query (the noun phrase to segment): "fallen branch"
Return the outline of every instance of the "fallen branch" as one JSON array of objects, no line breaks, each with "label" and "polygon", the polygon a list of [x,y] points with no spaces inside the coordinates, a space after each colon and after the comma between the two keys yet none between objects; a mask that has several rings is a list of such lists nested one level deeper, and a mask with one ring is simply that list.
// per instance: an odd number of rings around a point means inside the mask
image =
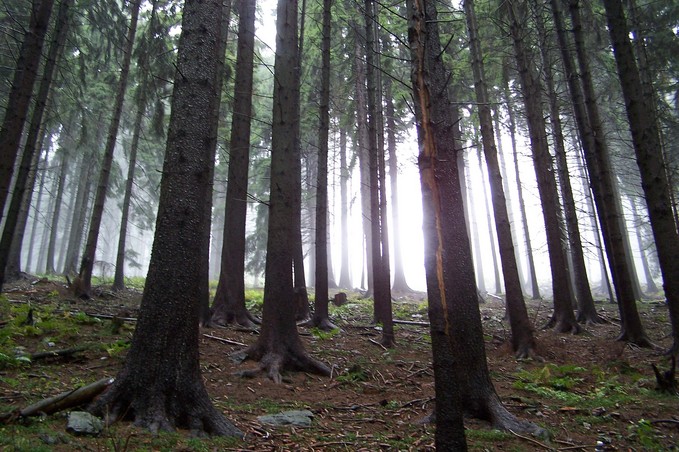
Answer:
[{"label": "fallen branch", "polygon": [[526,436],[522,435],[519,434],[510,429],[509,432],[517,437],[525,440],[535,444],[547,450],[553,449],[549,446],[541,442]]},{"label": "fallen branch", "polygon": [[242,343],[215,336],[208,334],[203,334],[203,336],[226,344],[237,346],[242,346],[244,347],[248,345],[243,343]]},{"label": "fallen branch", "polygon": [[377,341],[374,340],[370,338],[369,337],[369,341],[374,344],[382,348],[383,350],[388,351],[388,349],[382,344]]},{"label": "fallen branch", "polygon": [[86,312],[85,314],[90,317],[102,319],[117,319],[120,321],[126,321],[135,322],[139,319],[135,318],[127,317],[120,317],[118,316],[105,314],[89,313]]},{"label": "fallen branch", "polygon": [[114,378],[104,378],[89,385],[65,392],[56,396],[44,399],[23,409],[0,415],[0,422],[8,423],[21,418],[43,414],[50,414],[70,408],[82,405],[89,402],[97,396],[113,383]]},{"label": "fallen branch", "polygon": [[65,349],[49,351],[33,353],[29,357],[31,361],[35,361],[52,357],[62,357],[71,356],[79,352],[87,350],[92,347],[88,345],[86,346],[82,346]]},{"label": "fallen branch", "polygon": [[653,424],[663,424],[663,423],[679,425],[679,420],[673,419],[658,419],[656,420],[651,420],[650,423]]},{"label": "fallen branch", "polygon": [[429,322],[412,321],[400,320],[393,320],[393,323],[398,324],[412,325],[429,327]]}]

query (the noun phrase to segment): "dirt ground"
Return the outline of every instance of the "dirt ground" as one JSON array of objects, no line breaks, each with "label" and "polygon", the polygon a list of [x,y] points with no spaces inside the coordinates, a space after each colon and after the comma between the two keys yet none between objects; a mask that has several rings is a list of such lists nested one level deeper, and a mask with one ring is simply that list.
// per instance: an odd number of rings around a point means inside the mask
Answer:
[{"label": "dirt ground", "polygon": [[[302,373],[288,374],[279,386],[264,378],[242,379],[232,374],[253,367],[254,363],[235,364],[228,356],[254,341],[257,333],[229,327],[201,330],[201,364],[207,388],[217,407],[247,435],[244,440],[191,438],[187,432],[154,436],[127,423],[114,424],[96,438],[72,436],[66,432],[64,412],[0,426],[0,450],[89,450],[191,450],[294,451],[331,450],[433,450],[434,426],[420,422],[432,411],[434,394],[428,328],[422,325],[396,324],[397,347],[388,351],[376,344],[381,332],[370,324],[370,305],[350,297],[348,305],[331,309],[333,320],[342,330],[332,335],[299,329],[309,353],[333,367],[332,379]],[[679,397],[657,393],[651,363],[668,370],[668,361],[657,351],[642,349],[614,341],[619,331],[617,308],[611,304],[598,304],[598,309],[611,324],[586,328],[585,334],[573,336],[538,330],[536,334],[543,360],[516,361],[507,345],[509,332],[501,300],[491,297],[481,307],[489,366],[495,386],[506,406],[515,415],[541,425],[551,433],[551,439],[540,439],[492,429],[487,423],[473,419],[466,420],[467,438],[471,450],[589,450],[642,450],[679,450]],[[0,366],[0,413],[24,407],[36,401],[109,376],[114,378],[121,365],[135,322],[126,320],[117,331],[111,320],[92,317],[81,313],[136,318],[140,292],[130,290],[118,295],[101,289],[95,299],[84,301],[71,298],[61,283],[35,279],[9,287],[0,317],[0,340],[28,353],[92,344],[91,349],[63,358],[49,358],[22,365]],[[656,300],[639,304],[648,336],[661,347],[670,346],[666,306]],[[257,416],[307,408],[314,414],[311,427],[272,427],[259,422]],[[397,319],[426,323],[426,308],[421,295],[395,299],[394,310]],[[530,301],[528,310],[538,326],[547,320],[551,310],[548,301]],[[17,325],[29,307],[33,307],[35,330],[15,328],[11,344],[6,340],[10,325]]]}]

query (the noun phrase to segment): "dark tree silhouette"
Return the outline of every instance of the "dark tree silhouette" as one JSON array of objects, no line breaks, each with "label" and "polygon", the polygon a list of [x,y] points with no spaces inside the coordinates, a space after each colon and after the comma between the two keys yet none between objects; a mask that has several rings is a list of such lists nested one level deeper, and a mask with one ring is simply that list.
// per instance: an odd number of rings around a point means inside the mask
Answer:
[{"label": "dark tree silhouette", "polygon": [[295,96],[298,61],[297,10],[297,0],[279,0],[277,8],[277,24],[273,115],[269,215],[262,326],[257,342],[239,355],[242,360],[251,359],[259,362],[259,369],[241,372],[244,377],[266,372],[269,378],[278,383],[282,381],[281,372],[285,370],[307,371],[323,375],[330,375],[330,369],[324,364],[310,357],[306,352],[296,328],[295,290],[293,286],[292,264],[295,245],[292,235],[296,233],[292,218],[300,213],[295,211],[295,170],[297,166],[295,123],[300,118],[296,114]]},{"label": "dark tree silhouette", "polygon": [[532,326],[529,319],[523,296],[516,260],[505,196],[492,123],[492,118],[482,58],[483,58],[474,8],[473,0],[464,0],[464,8],[470,44],[474,81],[482,138],[483,150],[485,154],[492,197],[492,201],[502,269],[505,284],[507,308],[512,334],[512,347],[517,357],[524,358],[534,353],[535,343]]},{"label": "dark tree silhouette", "polygon": [[26,121],[40,62],[42,58],[41,54],[53,6],[54,0],[33,0],[31,10],[28,28],[26,30],[14,72],[14,76],[6,105],[5,114],[0,132],[0,219],[2,219],[11,184],[16,159],[19,153],[21,137]]},{"label": "dark tree silhouette", "polygon": [[212,114],[217,102],[218,68],[222,14],[222,2],[217,0],[189,1],[183,7],[182,31],[179,41],[171,113],[153,250],[138,322],[125,364],[113,384],[90,408],[92,412],[107,416],[109,422],[130,417],[138,425],[156,431],[186,427],[198,433],[243,436],[212,404],[201,377],[199,362],[199,320],[203,279],[201,274],[208,262],[200,262],[208,255],[200,249],[205,230],[211,228],[204,211],[208,206],[204,201],[210,190],[214,151],[210,144],[216,129],[209,123],[217,118]]},{"label": "dark tree silhouette", "polygon": [[418,132],[419,154],[418,160],[423,199],[425,243],[425,261],[435,378],[436,402],[436,445],[439,450],[466,450],[462,420],[463,413],[490,421],[495,427],[522,432],[545,433],[532,423],[516,419],[502,404],[492,384],[488,370],[469,239],[465,222],[462,194],[457,164],[452,108],[445,88],[449,78],[443,63],[438,28],[437,13],[434,1],[408,0],[409,40],[413,69],[411,73]]},{"label": "dark tree silhouette", "polygon": [[234,322],[249,329],[259,322],[248,311],[245,304],[245,284],[244,280],[245,270],[245,245],[250,138],[251,128],[254,48],[255,28],[255,0],[244,0],[239,5],[239,23],[233,110],[229,154],[228,184],[226,193],[223,243],[221,257],[221,267],[218,284],[212,308],[212,322],[221,325]]},{"label": "dark tree silhouette", "polygon": [[654,97],[643,96],[645,92],[629,38],[629,29],[622,5],[619,0],[604,0],[607,22],[621,84],[637,162],[640,173],[651,225],[657,247],[658,259],[663,279],[663,285],[673,331],[673,343],[667,354],[679,355],[679,258],[679,236],[673,214],[669,193],[670,189],[663,161],[660,134],[653,104]]}]

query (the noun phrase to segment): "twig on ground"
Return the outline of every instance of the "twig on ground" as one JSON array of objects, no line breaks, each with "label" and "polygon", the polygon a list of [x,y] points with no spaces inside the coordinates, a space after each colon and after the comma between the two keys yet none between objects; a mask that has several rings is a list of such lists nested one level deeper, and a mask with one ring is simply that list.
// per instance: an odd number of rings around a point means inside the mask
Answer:
[{"label": "twig on ground", "polygon": [[74,347],[73,348],[58,350],[39,352],[29,355],[30,361],[35,361],[52,357],[65,357],[73,355],[76,353],[90,349],[91,347],[89,344],[84,346]]},{"label": "twig on ground", "polygon": [[380,347],[386,351],[388,351],[388,349],[383,345],[377,341],[373,340],[374,339],[369,338],[369,341],[374,344]]},{"label": "twig on ground", "polygon": [[230,340],[216,336],[208,334],[203,334],[203,336],[223,343],[231,345],[244,347],[248,345],[246,344],[235,341]]},{"label": "twig on ground", "polygon": [[525,440],[535,444],[547,450],[552,450],[552,448],[545,444],[532,438],[522,435],[519,434],[510,429],[508,431],[517,437]]}]

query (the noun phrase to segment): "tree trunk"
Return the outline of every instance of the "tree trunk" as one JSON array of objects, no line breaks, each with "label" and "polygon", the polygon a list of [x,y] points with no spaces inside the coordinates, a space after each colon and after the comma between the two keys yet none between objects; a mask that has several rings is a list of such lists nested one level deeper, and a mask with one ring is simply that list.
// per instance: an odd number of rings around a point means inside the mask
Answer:
[{"label": "tree trunk", "polygon": [[578,308],[577,317],[578,322],[590,324],[599,324],[604,322],[598,314],[595,308],[587,273],[574,198],[571,185],[560,113],[559,101],[556,89],[552,68],[554,63],[551,48],[554,35],[548,36],[541,12],[536,12],[536,22],[540,39],[540,49],[542,61],[543,73],[548,93],[551,130],[555,151],[555,157],[561,194],[563,201],[573,285]]},{"label": "tree trunk", "polygon": [[593,196],[595,201],[614,284],[621,318],[621,333],[618,339],[644,346],[651,345],[643,329],[636,306],[632,284],[631,272],[625,252],[619,200],[615,198],[614,182],[608,151],[602,130],[594,94],[588,59],[585,48],[577,5],[571,5],[571,14],[573,21],[573,30],[580,69],[581,83],[578,83],[574,60],[566,38],[563,16],[560,3],[556,0],[552,0],[551,4],[566,77],[573,103],[574,115],[577,123]]},{"label": "tree trunk", "polygon": [[295,132],[299,118],[295,92],[298,88],[298,58],[297,11],[298,5],[296,0],[278,0],[277,19],[276,51],[274,67],[274,96],[272,138],[269,215],[263,311],[261,332],[256,342],[243,353],[242,358],[259,361],[259,367],[252,371],[244,371],[245,376],[265,371],[270,379],[279,384],[282,380],[281,372],[287,370],[306,371],[330,376],[330,369],[324,364],[311,358],[306,352],[296,329],[295,316],[295,293],[292,274],[293,256],[295,245],[291,239],[295,232],[294,217],[300,213],[295,209],[295,185],[298,154],[295,149],[297,141]]},{"label": "tree trunk", "polygon": [[42,56],[42,50],[49,23],[54,0],[33,0],[32,5],[29,25],[26,31],[14,72],[14,76],[8,98],[4,118],[0,132],[0,219],[2,219],[10,189],[15,163],[19,154],[21,138],[33,94],[33,90]]},{"label": "tree trunk", "polygon": [[538,433],[541,429],[534,425],[517,419],[503,406],[492,384],[487,366],[481,321],[474,278],[470,243],[465,222],[460,181],[458,175],[451,106],[445,88],[448,78],[441,56],[437,17],[435,3],[430,1],[408,0],[409,30],[408,34],[413,67],[411,73],[418,135],[419,153],[418,160],[423,200],[423,229],[425,236],[425,259],[436,396],[436,446],[438,450],[466,450],[463,421],[463,413],[488,420],[496,427],[516,431]]},{"label": "tree trunk", "polygon": [[376,48],[374,28],[374,23],[377,19],[373,0],[365,0],[366,42],[366,63],[368,139],[370,195],[370,220],[372,243],[372,263],[374,286],[373,290],[374,306],[374,320],[382,324],[382,336],[381,343],[386,347],[394,347],[393,322],[391,308],[391,299],[388,246],[386,234],[386,207],[384,201],[385,194],[384,179],[384,162],[383,147],[378,138],[379,112],[382,107],[378,102],[377,90],[380,88],[375,75],[375,58]]},{"label": "tree trunk", "polygon": [[483,55],[479,38],[473,0],[465,0],[463,4],[466,19],[469,38],[474,82],[483,147],[485,153],[491,191],[496,230],[498,240],[502,270],[506,291],[506,301],[512,335],[512,347],[517,357],[524,358],[532,355],[535,350],[535,342],[531,323],[529,319],[523,296],[513,245],[509,218],[494,136],[491,111],[488,96],[483,63],[482,59]]},{"label": "tree trunk", "polygon": [[340,127],[340,140],[339,144],[340,160],[340,208],[341,236],[340,240],[341,244],[341,258],[339,288],[348,289],[352,288],[352,283],[349,268],[349,245],[348,222],[349,211],[348,190],[348,180],[350,176],[350,169],[347,164],[347,137],[345,127]]},{"label": "tree trunk", "polygon": [[130,418],[135,420],[135,424],[153,431],[172,430],[178,427],[190,428],[197,434],[229,435],[242,437],[243,433],[226,420],[212,404],[201,377],[198,346],[200,309],[204,279],[201,273],[207,264],[203,250],[204,232],[210,228],[205,211],[208,204],[204,201],[210,190],[214,153],[206,144],[215,139],[216,127],[209,123],[217,119],[213,113],[217,102],[218,68],[222,14],[222,2],[215,0],[187,1],[183,9],[182,30],[178,46],[177,68],[172,99],[172,107],[164,165],[154,245],[138,323],[125,364],[111,387],[89,408],[97,414],[106,416],[109,423],[117,419]]},{"label": "tree trunk", "polygon": [[632,195],[628,195],[628,200],[631,206],[633,217],[635,234],[636,238],[646,282],[646,291],[650,294],[654,294],[658,292],[658,289],[655,283],[651,272],[646,253],[646,248],[642,236],[641,229],[645,222],[641,217],[638,211],[636,200]]},{"label": "tree trunk", "polygon": [[234,99],[231,130],[228,177],[225,206],[224,236],[221,257],[221,267],[218,285],[212,307],[212,322],[220,325],[236,323],[247,328],[253,328],[258,321],[248,311],[245,304],[245,284],[244,279],[246,222],[248,202],[248,179],[250,152],[250,141],[252,109],[253,68],[255,28],[255,0],[247,0],[240,3]]},{"label": "tree trunk", "polygon": [[[20,261],[21,243],[23,236],[28,208],[24,208],[22,216],[22,206],[30,204],[30,200],[35,179],[30,175],[31,169],[36,165],[42,144],[43,117],[47,105],[55,69],[63,47],[69,27],[69,12],[72,0],[62,0],[55,26],[54,36],[51,42],[39,87],[20,164],[15,183],[15,188],[6,217],[0,244],[0,290],[7,275],[14,278],[18,277],[20,270]],[[9,259],[13,246],[15,251],[15,258],[14,263]],[[7,266],[11,261],[15,267],[7,273]],[[63,181],[60,180],[59,189],[63,189]],[[66,160],[66,155],[61,157]]]},{"label": "tree trunk", "polygon": [[400,223],[400,211],[398,197],[398,168],[396,138],[396,129],[394,107],[392,88],[392,80],[389,76],[384,79],[385,87],[385,92],[387,144],[389,173],[390,182],[391,206],[393,230],[394,251],[393,255],[394,261],[393,279],[392,292],[405,293],[413,292],[406,281],[403,263],[403,257],[401,244]]},{"label": "tree trunk", "polygon": [[[359,157],[360,185],[361,208],[363,233],[363,246],[366,258],[362,265],[364,271],[367,275],[365,288],[367,296],[372,296],[374,288],[374,278],[372,264],[372,236],[370,219],[371,217],[370,186],[368,128],[367,121],[368,114],[367,107],[366,69],[363,51],[366,47],[364,38],[361,33],[355,32],[355,60],[356,109],[357,141],[356,146]],[[351,29],[358,30],[358,24],[354,23]]]},{"label": "tree trunk", "polygon": [[111,120],[109,128],[97,186],[85,249],[81,261],[79,276],[83,285],[77,289],[75,295],[79,297],[89,298],[91,291],[91,281],[101,223],[103,218],[104,206],[107,194],[112,163],[127,85],[132,52],[136,33],[141,0],[135,0],[130,4],[131,12],[131,17],[123,53],[123,58]]},{"label": "tree trunk", "polygon": [[73,215],[70,222],[71,226],[69,233],[68,246],[63,271],[64,274],[76,274],[78,266],[78,256],[80,253],[87,215],[89,211],[89,201],[94,169],[91,163],[93,156],[92,151],[88,151],[83,154],[77,174],[83,175],[78,179],[76,199],[73,211]]},{"label": "tree trunk", "polygon": [[482,150],[477,140],[477,153],[478,165],[481,176],[483,197],[484,201],[484,207],[486,215],[486,225],[488,229],[488,240],[490,243],[490,253],[492,258],[494,282],[494,292],[498,295],[502,293],[502,285],[500,279],[500,273],[497,258],[495,235],[493,231],[493,221],[488,200],[488,196],[487,183],[483,166]]},{"label": "tree trunk", "polygon": [[319,140],[316,194],[315,255],[316,253],[315,270],[315,291],[314,314],[308,325],[329,332],[337,327],[330,322],[328,311],[329,294],[328,289],[328,194],[328,156],[329,116],[330,88],[330,64],[331,4],[332,0],[323,0],[321,58],[321,78],[319,112]]},{"label": "tree trunk", "polygon": [[560,204],[546,136],[546,126],[542,110],[542,90],[524,39],[525,33],[523,22],[527,17],[519,11],[524,4],[507,4],[510,21],[510,28],[518,69],[522,94],[526,110],[529,133],[535,170],[545,226],[552,281],[554,308],[553,316],[546,326],[553,327],[558,332],[578,333],[581,329],[576,320],[573,310],[573,296],[566,269],[566,258],[562,244],[563,237],[559,221]]},{"label": "tree trunk", "polygon": [[[44,155],[39,161],[36,167],[36,173],[40,171],[40,179],[38,191],[36,195],[35,207],[31,227],[31,235],[28,248],[28,252],[26,262],[26,266],[27,270],[30,269],[37,273],[38,268],[33,258],[34,249],[37,247],[38,237],[38,232],[37,228],[39,221],[39,215],[43,198],[43,194],[45,187],[45,178],[47,161],[48,147],[43,151]],[[34,189],[29,192],[33,193]]]},{"label": "tree trunk", "polygon": [[514,171],[516,176],[517,194],[518,199],[525,245],[526,249],[526,256],[528,264],[528,284],[531,290],[531,299],[536,300],[541,298],[537,279],[530,234],[528,224],[524,197],[523,196],[523,188],[521,183],[518,158],[518,153],[516,141],[516,125],[514,109],[509,90],[509,76],[506,62],[503,66],[503,91],[507,107],[509,122],[509,129],[511,142],[514,167]]},{"label": "tree trunk", "polygon": [[523,268],[519,245],[520,241],[517,232],[518,225],[515,219],[512,207],[512,200],[511,190],[508,181],[508,176],[502,143],[502,138],[500,116],[500,111],[496,105],[493,110],[494,118],[493,124],[495,131],[498,158],[500,163],[500,172],[502,179],[502,185],[506,200],[506,205],[509,223],[510,223],[512,242],[514,246],[514,252],[516,260],[516,265],[519,276],[519,280],[522,282],[525,280],[523,272]]},{"label": "tree trunk", "polygon": [[604,0],[609,31],[621,84],[637,162],[641,177],[652,229],[657,248],[658,258],[663,279],[663,286],[668,306],[673,335],[673,343],[667,354],[675,355],[679,354],[679,258],[679,236],[673,215],[669,193],[670,189],[662,158],[659,130],[654,109],[651,103],[653,99],[644,96],[644,90],[629,38],[629,30],[620,0]]}]

